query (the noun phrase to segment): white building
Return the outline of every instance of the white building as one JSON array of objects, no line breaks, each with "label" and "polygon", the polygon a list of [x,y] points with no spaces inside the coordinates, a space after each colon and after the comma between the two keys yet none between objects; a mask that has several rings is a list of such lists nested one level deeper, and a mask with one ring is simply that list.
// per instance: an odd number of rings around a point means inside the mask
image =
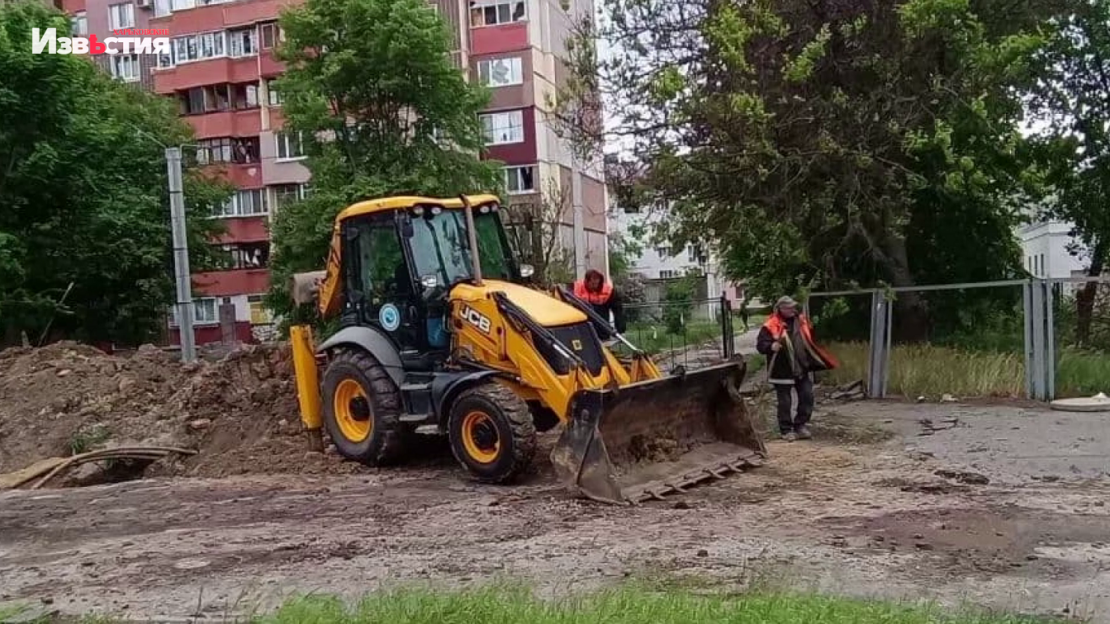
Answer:
[{"label": "white building", "polygon": [[[1075,237],[1071,235],[1073,224],[1059,221],[1038,221],[1019,227],[1016,232],[1022,246],[1024,267],[1031,275],[1041,278],[1063,278],[1085,276],[1088,264],[1086,251]],[[1075,290],[1076,284],[1067,284],[1064,289],[1067,293]],[[1072,253],[1073,249],[1078,251],[1077,255]]]},{"label": "white building", "polygon": [[[725,278],[718,259],[697,245],[689,244],[683,249],[674,249],[665,243],[655,245],[640,238],[650,238],[655,226],[668,217],[666,210],[655,209],[642,212],[638,210],[627,211],[619,207],[614,207],[610,214],[609,231],[626,239],[633,239],[641,248],[640,254],[631,260],[630,270],[651,281],[675,279],[696,271],[701,273],[705,279],[704,294],[705,299],[715,299],[724,294],[736,305],[740,293],[737,287]],[[633,235],[643,232],[640,237]]]}]

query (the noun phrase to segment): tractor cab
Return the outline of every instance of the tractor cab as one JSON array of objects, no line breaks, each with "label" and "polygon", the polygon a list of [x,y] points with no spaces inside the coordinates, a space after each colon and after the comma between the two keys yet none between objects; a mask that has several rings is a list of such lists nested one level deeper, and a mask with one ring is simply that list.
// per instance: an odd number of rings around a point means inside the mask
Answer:
[{"label": "tractor cab", "polygon": [[365,202],[351,206],[340,214],[337,223],[341,236],[343,264],[341,326],[372,326],[390,337],[404,356],[406,369],[425,370],[446,358],[450,345],[445,319],[449,312],[448,294],[456,285],[474,281],[476,269],[486,279],[525,284],[532,275],[532,266],[517,264],[501,219],[501,207],[493,196],[481,196],[471,209],[480,268],[474,266],[470,248],[467,211],[460,201],[435,201],[424,198],[393,198],[389,201]]}]

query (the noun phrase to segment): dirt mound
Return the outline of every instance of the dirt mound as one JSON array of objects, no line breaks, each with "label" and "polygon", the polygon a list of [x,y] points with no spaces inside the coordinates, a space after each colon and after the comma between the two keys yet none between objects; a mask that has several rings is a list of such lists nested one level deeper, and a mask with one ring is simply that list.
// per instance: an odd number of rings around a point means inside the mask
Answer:
[{"label": "dirt mound", "polygon": [[131,444],[155,444],[198,449],[198,455],[151,467],[146,474],[183,474],[193,476],[221,476],[231,474],[298,472],[348,472],[359,468],[332,455],[307,453],[299,419],[288,345],[247,345],[214,362],[184,365],[157,347],[146,346],[129,356],[114,356],[85,345],[65,341],[41,348],[18,348],[0,352],[0,473],[16,470],[44,458]]},{"label": "dirt mound", "polygon": [[0,352],[0,472],[18,469],[40,459],[91,450],[111,440],[115,444],[150,442],[167,436],[172,426],[160,419],[157,408],[173,390],[174,383],[182,374],[181,366],[160,349],[146,346],[128,358],[110,356],[95,348],[71,342],[60,342],[39,349],[20,348]]}]

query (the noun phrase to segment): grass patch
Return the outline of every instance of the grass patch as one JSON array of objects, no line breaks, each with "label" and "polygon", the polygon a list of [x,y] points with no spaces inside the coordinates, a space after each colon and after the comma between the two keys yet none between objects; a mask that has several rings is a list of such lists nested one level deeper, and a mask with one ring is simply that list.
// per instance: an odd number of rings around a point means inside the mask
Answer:
[{"label": "grass patch", "polygon": [[77,455],[86,452],[90,450],[97,445],[107,441],[110,437],[110,432],[106,426],[102,424],[96,424],[88,427],[84,427],[72,435],[69,441],[69,447],[72,455]]},{"label": "grass patch", "polygon": [[683,325],[680,332],[670,333],[665,323],[634,323],[630,325],[624,335],[631,342],[639,348],[650,355],[655,355],[665,351],[678,350],[701,345],[715,339],[719,340],[721,336],[721,323],[712,321],[692,321]]},{"label": "grass patch", "polygon": [[351,607],[336,597],[318,596],[293,599],[276,613],[258,621],[275,624],[352,624],[356,623],[423,624],[596,624],[648,624],[652,623],[705,624],[724,622],[756,622],[767,624],[1027,624],[1050,621],[1013,615],[961,612],[946,613],[935,607],[804,594],[754,593],[737,595],[697,595],[686,591],[654,592],[642,587],[631,586],[581,597],[553,602],[538,601],[528,590],[496,588],[444,593],[415,590],[375,594]]},{"label": "grass patch", "polygon": [[[959,397],[997,397],[1016,398],[1025,396],[1025,373],[1024,356],[1019,352],[980,351],[926,344],[912,345],[894,345],[891,352],[888,390],[891,395],[910,397],[924,396],[935,398],[947,393]],[[1056,391],[1058,397],[1087,396],[1106,390],[1110,379],[1110,355],[1070,350],[1064,350],[1059,356],[1056,369]],[[830,343],[829,348],[840,361],[841,367],[822,376],[831,383],[844,384],[867,378],[868,346],[864,342]]]}]

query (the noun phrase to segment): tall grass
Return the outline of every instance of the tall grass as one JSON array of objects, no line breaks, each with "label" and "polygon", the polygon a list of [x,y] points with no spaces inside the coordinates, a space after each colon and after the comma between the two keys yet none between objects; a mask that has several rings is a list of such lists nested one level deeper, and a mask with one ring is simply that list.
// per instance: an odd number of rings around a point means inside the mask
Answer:
[{"label": "tall grass", "polygon": [[631,587],[556,602],[539,601],[523,590],[488,589],[449,593],[414,591],[374,594],[352,607],[333,597],[310,597],[292,600],[275,614],[261,621],[274,624],[591,624],[602,622],[609,624],[716,624],[722,622],[749,622],[767,624],[1005,624],[1032,623],[1039,620],[1022,616],[969,613],[947,613],[932,607],[811,595],[757,593],[732,596],[697,595],[682,591],[662,593]]},{"label": "tall grass", "polygon": [[[995,397],[1016,398],[1025,396],[1025,369],[1023,353],[1017,352],[972,350],[928,344],[893,345],[890,356],[888,394],[908,397],[925,396],[936,397],[946,393],[959,397]],[[1060,353],[1056,369],[1056,396],[1087,396],[1110,388],[1110,356],[1069,350]],[[829,348],[841,363],[841,367],[823,375],[832,383],[841,384],[867,378],[868,344],[863,342],[830,343]]]}]

